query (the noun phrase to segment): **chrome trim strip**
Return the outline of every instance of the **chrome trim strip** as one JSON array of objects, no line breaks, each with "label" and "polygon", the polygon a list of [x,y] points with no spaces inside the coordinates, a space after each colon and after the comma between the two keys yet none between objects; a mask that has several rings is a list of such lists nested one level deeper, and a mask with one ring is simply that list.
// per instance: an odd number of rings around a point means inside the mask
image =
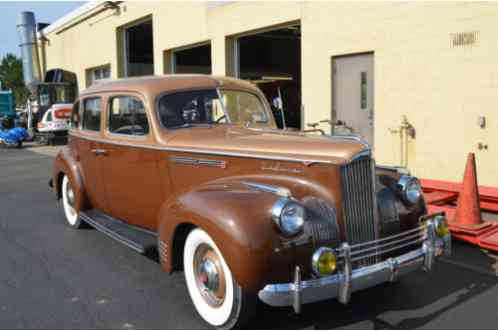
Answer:
[{"label": "chrome trim strip", "polygon": [[352,262],[350,254],[350,246],[346,243],[344,243],[340,246],[344,253],[344,262],[342,270],[342,280],[339,285],[338,294],[338,298],[341,303],[345,304],[349,303],[351,297],[352,287],[352,272],[353,274],[352,266]]},{"label": "chrome trim strip", "polygon": [[402,175],[410,175],[410,171],[407,168],[395,166],[380,165],[376,165],[376,168],[382,170],[382,169],[395,172]]},{"label": "chrome trim strip", "polygon": [[372,257],[376,257],[382,254],[388,253],[402,248],[420,243],[421,243],[426,239],[425,237],[421,237],[421,238],[416,239],[409,242],[406,242],[396,246],[380,251],[376,251],[376,252],[352,258],[351,261],[353,262]]},{"label": "chrome trim strip", "polygon": [[300,314],[301,310],[301,279],[300,270],[299,266],[296,266],[294,275],[293,302],[293,307],[296,314]]},{"label": "chrome trim strip", "polygon": [[369,149],[365,149],[358,153],[354,156],[351,158],[350,162],[354,162],[354,161],[364,157],[371,157],[371,150]]},{"label": "chrome trim strip", "polygon": [[290,198],[291,194],[290,190],[284,187],[275,186],[275,185],[264,184],[253,182],[247,182],[243,181],[242,184],[246,185],[252,188],[262,191],[273,193],[279,196]]},{"label": "chrome trim strip", "polygon": [[127,142],[119,141],[115,141],[99,138],[90,137],[78,134],[73,131],[69,131],[70,136],[92,141],[109,144],[139,148],[163,151],[176,152],[194,153],[206,155],[226,156],[233,157],[241,157],[255,159],[267,160],[284,161],[301,163],[307,166],[314,164],[335,164],[331,161],[310,159],[306,160],[299,160],[294,158],[282,156],[260,155],[236,152],[219,151],[215,150],[189,148],[169,147],[154,145],[134,144]]},{"label": "chrome trim strip", "polygon": [[386,237],[381,238],[373,241],[365,242],[349,246],[353,249],[354,249],[368,245],[378,244],[386,241],[404,236],[405,236],[414,232],[421,231],[425,229],[425,225],[421,225],[421,226],[393,235]]},{"label": "chrome trim strip", "polygon": [[[379,234],[376,190],[375,163],[367,152],[356,158],[355,161],[345,164],[340,167],[340,171],[343,200],[342,206],[346,231],[346,241],[353,246],[360,243],[367,242],[371,242],[379,238]],[[371,260],[364,262],[372,265],[377,261]]]},{"label": "chrome trim strip", "polygon": [[354,141],[358,142],[362,144],[369,150],[371,150],[371,147],[369,143],[365,140],[359,136],[355,135],[345,135],[335,134],[330,136],[332,138],[337,138],[341,139]]},{"label": "chrome trim strip", "polygon": [[427,239],[424,243],[422,247],[426,255],[426,259],[424,261],[424,268],[427,272],[431,270],[434,263],[434,259],[436,252],[436,239],[437,237],[435,228],[435,224],[433,220],[429,220],[427,223]]},{"label": "chrome trim strip", "polygon": [[378,208],[377,193],[377,183],[376,164],[375,159],[371,158],[371,169],[372,191],[372,195],[373,207],[374,229],[376,238],[380,238],[380,224]]},{"label": "chrome trim strip", "polygon": [[[399,244],[401,243],[405,244],[407,240],[415,239],[418,241],[425,239],[425,237],[423,233],[415,233],[400,239],[393,240],[393,241],[374,246],[354,251],[351,254],[351,256],[355,256],[375,250],[388,247],[395,244]],[[382,254],[386,252],[382,250],[380,251],[375,253],[378,254]],[[406,243],[410,245],[410,242]]]},{"label": "chrome trim strip", "polygon": [[216,167],[224,169],[226,168],[226,162],[222,160],[217,160],[199,159],[186,157],[174,156],[170,156],[169,160],[176,163],[188,165],[198,165],[205,166]]}]

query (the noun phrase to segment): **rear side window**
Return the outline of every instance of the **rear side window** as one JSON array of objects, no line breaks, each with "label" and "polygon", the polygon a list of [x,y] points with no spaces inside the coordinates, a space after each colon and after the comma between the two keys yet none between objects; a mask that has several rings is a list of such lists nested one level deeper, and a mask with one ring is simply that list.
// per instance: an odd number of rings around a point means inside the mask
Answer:
[{"label": "rear side window", "polygon": [[83,130],[94,131],[100,131],[101,111],[101,98],[91,98],[83,100],[82,127]]},{"label": "rear side window", "polygon": [[135,135],[142,136],[149,133],[149,127],[145,110],[145,108],[141,100],[132,96],[118,96],[110,99],[109,120],[109,130],[111,133],[127,135]]},{"label": "rear side window", "polygon": [[74,102],[71,118],[71,128],[78,128],[79,124],[80,110],[80,104],[78,100],[75,104]]},{"label": "rear side window", "polygon": [[52,113],[51,111],[49,112],[48,113],[46,117],[46,121],[48,122],[51,122],[52,120]]}]

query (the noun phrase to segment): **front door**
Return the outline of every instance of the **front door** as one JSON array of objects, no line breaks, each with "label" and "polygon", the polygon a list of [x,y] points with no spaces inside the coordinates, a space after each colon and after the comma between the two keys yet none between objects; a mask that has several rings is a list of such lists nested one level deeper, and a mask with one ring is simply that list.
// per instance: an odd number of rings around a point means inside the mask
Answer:
[{"label": "front door", "polygon": [[373,94],[374,90],[373,86],[374,82],[374,56],[372,52],[368,54],[363,54],[334,57],[332,61],[333,69],[333,109],[332,113],[333,123],[333,130],[335,134],[350,134],[359,135],[371,145],[373,146],[374,134],[373,128],[374,114],[374,98]]}]

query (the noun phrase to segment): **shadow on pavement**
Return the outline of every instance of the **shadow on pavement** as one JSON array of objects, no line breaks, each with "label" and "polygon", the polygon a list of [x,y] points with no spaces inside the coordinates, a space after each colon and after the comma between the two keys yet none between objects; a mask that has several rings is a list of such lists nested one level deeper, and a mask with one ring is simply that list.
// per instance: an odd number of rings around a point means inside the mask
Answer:
[{"label": "shadow on pavement", "polygon": [[359,292],[353,293],[351,303],[345,306],[334,300],[311,304],[303,306],[303,313],[296,316],[291,308],[283,308],[261,307],[256,319],[248,328],[263,329],[285,329],[308,328],[323,329],[342,328],[405,329],[422,328],[429,322],[444,313],[497,285],[498,279],[494,274],[496,260],[474,247],[467,247],[460,243],[455,243],[456,256],[464,254],[471,248],[474,256],[473,261],[478,261],[479,269],[474,269],[464,264],[455,264],[440,260],[431,273],[426,273],[422,271],[408,275],[394,283],[388,283]]}]

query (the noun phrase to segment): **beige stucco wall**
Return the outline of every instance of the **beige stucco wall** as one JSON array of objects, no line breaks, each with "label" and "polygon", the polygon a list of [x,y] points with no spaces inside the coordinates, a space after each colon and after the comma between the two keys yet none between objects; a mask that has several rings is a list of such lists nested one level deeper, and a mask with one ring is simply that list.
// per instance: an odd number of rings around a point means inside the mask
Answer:
[{"label": "beige stucco wall", "polygon": [[[47,68],[63,68],[73,71],[78,75],[80,87],[85,87],[85,69],[110,63],[113,77],[118,75],[117,28],[147,15],[153,16],[155,73],[163,73],[163,51],[174,48],[211,40],[213,73],[222,75],[226,73],[226,37],[300,19],[302,31],[302,87],[305,123],[330,117],[332,100],[331,57],[339,55],[373,51],[375,59],[375,155],[378,163],[394,165],[400,163],[400,137],[388,131],[399,127],[403,114],[416,129],[416,138],[409,141],[408,166],[414,174],[423,178],[461,180],[467,152],[476,152],[480,184],[498,186],[498,111],[495,99],[498,95],[498,43],[495,36],[498,29],[498,3],[406,3],[244,2],[235,2],[219,6],[188,2],[126,2],[119,15],[109,16],[111,12],[105,12],[82,22],[60,33],[52,32],[47,36],[50,41],[47,51]],[[474,46],[451,47],[450,34],[478,30],[480,39]],[[486,116],[486,129],[477,126],[478,116]],[[477,151],[478,142],[488,144],[488,151]]]},{"label": "beige stucco wall", "polygon": [[[306,122],[313,121],[327,116],[331,106],[331,56],[366,51],[375,51],[375,152],[378,163],[397,164],[400,160],[400,137],[389,132],[389,128],[398,128],[404,114],[416,130],[416,139],[410,142],[408,166],[419,177],[453,180],[460,180],[463,173],[467,152],[476,152],[480,183],[498,186],[498,112],[495,100],[498,96],[498,43],[495,36],[498,26],[498,3],[370,3],[366,4],[310,3],[305,6],[302,19],[303,61],[303,98],[306,109]],[[450,34],[467,31],[479,31],[479,40],[475,46],[451,47]],[[486,116],[487,126],[484,130],[477,126],[479,115]],[[488,151],[478,152],[477,147],[478,142],[488,143]]]}]

